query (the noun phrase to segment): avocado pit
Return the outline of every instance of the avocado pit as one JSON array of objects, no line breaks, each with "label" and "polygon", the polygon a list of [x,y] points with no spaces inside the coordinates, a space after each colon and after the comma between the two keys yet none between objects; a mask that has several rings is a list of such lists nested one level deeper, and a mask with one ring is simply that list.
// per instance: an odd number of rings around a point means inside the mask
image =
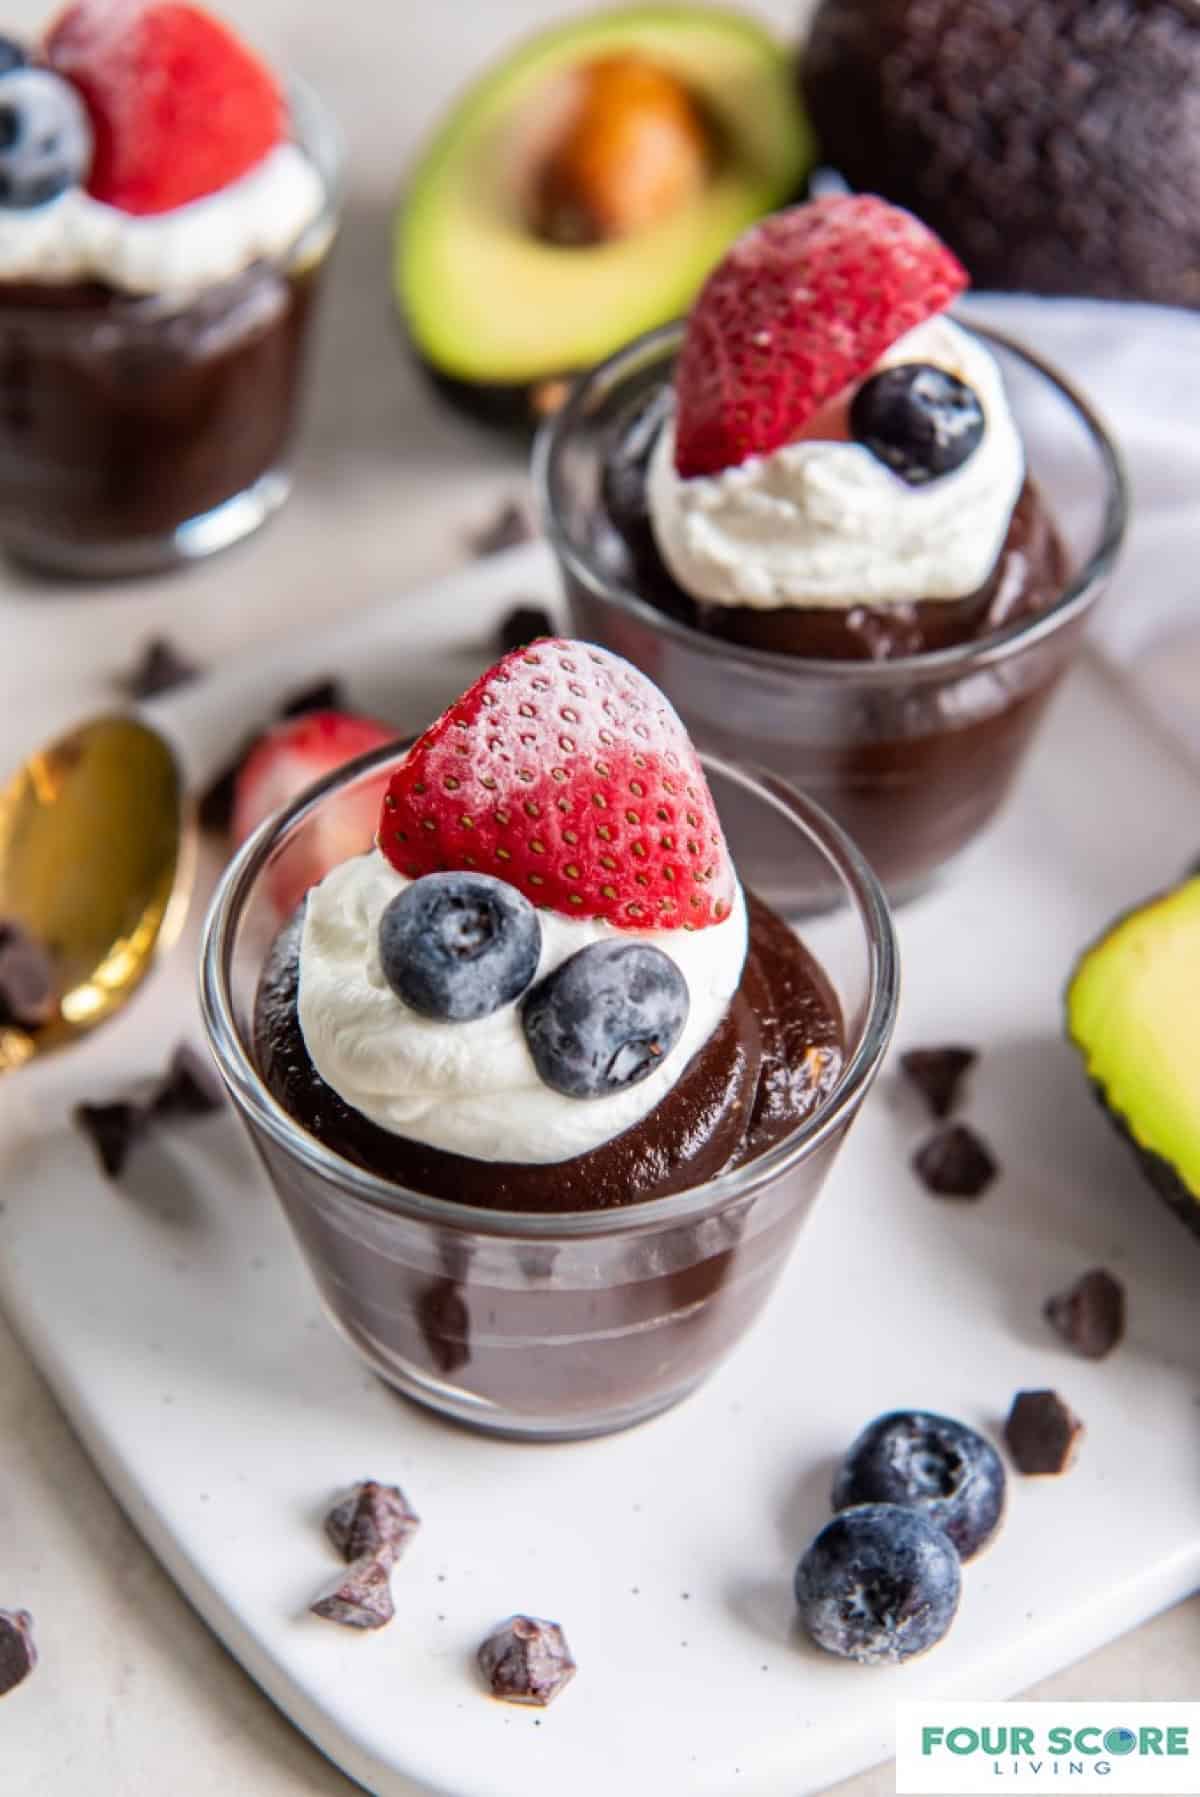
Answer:
[{"label": "avocado pit", "polygon": [[695,95],[672,72],[639,55],[605,56],[574,71],[568,79],[572,91],[554,139],[535,178],[531,209],[531,227],[547,242],[566,247],[613,242],[653,227],[699,196],[716,162],[715,134]]}]

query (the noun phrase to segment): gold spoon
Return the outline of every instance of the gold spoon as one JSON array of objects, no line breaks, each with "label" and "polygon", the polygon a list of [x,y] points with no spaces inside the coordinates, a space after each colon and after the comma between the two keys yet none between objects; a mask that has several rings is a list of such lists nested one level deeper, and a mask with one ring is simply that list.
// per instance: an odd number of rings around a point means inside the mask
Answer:
[{"label": "gold spoon", "polygon": [[203,791],[228,762],[233,746],[277,717],[283,699],[313,678],[313,648],[303,636],[244,655],[217,680],[200,679],[146,702],[134,712],[91,718],[29,756],[0,790],[0,919],[18,922],[49,953],[55,972],[58,1015],[36,1030],[0,1024],[0,1075],[72,1041],[115,1015],[180,933],[191,896],[197,857],[197,826],[190,794]]},{"label": "gold spoon", "polygon": [[284,700],[334,664],[347,680],[369,684],[377,676],[378,645],[357,658],[343,649],[314,661],[317,646],[299,634],[243,654],[216,679],[200,679],[145,702],[133,712],[91,718],[29,756],[0,790],[0,920],[14,920],[49,952],[56,976],[58,1015],[36,1030],[0,1024],[0,1075],[77,1038],[115,1015],[179,935],[190,901],[196,868],[198,832],[190,794],[204,791],[227,764],[237,743],[271,723]]},{"label": "gold spoon", "polygon": [[48,952],[56,973],[57,1016],[36,1031],[0,1023],[0,1075],[104,1022],[125,1003],[157,958],[177,937],[187,910],[195,864],[195,823],[179,760],[169,741],[145,720],[132,716],[105,716],[85,722],[29,756],[0,792],[0,917],[21,924]]}]

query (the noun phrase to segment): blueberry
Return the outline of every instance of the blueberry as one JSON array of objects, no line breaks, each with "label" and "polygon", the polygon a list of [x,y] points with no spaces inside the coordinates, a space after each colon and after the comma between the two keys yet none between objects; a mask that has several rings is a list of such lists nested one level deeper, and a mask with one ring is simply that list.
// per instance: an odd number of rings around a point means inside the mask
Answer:
[{"label": "blueberry", "polygon": [[9,37],[0,35],[0,77],[27,66],[29,62],[29,53],[23,44]]},{"label": "blueberry", "polygon": [[424,1017],[461,1023],[484,1017],[520,997],[535,976],[541,951],[541,929],[536,910],[522,894],[501,880],[481,874],[450,872],[430,874],[413,882],[389,902],[379,922],[379,947],[382,971],[390,987],[408,1007]]},{"label": "blueberry", "polygon": [[824,1527],[796,1567],[795,1592],[802,1622],[814,1641],[826,1651],[869,1665],[898,1663],[933,1647],[947,1633],[957,1610],[961,1586],[960,1562],[950,1539],[917,1511],[890,1504],[865,1504],[844,1511]]},{"label": "blueberry", "polygon": [[679,1039],[688,1015],[689,997],[686,980],[676,964],[660,950],[644,942],[603,941],[583,949],[557,967],[528,996],[522,1009],[526,1040],[540,1078],[553,1089],[571,1098],[603,1097],[638,1083],[654,1072]]},{"label": "blueberry", "polygon": [[961,467],[980,444],[985,426],[983,411],[973,390],[951,373],[932,365],[916,363],[890,367],[862,383],[852,401],[849,421],[852,435],[910,486],[922,486]]},{"label": "blueberry", "polygon": [[45,69],[18,68],[0,75],[0,206],[12,209],[30,209],[48,202],[85,179],[91,160],[92,136],[87,114],[75,89],[65,80]]},{"label": "blueberry", "polygon": [[1006,1483],[1003,1465],[996,1449],[982,1435],[951,1419],[925,1412],[895,1412],[876,1419],[856,1438],[835,1478],[832,1503],[837,1510],[865,1503],[888,1503],[916,1510],[949,1536],[963,1561],[973,1558],[989,1541],[1000,1523],[1004,1507]]}]

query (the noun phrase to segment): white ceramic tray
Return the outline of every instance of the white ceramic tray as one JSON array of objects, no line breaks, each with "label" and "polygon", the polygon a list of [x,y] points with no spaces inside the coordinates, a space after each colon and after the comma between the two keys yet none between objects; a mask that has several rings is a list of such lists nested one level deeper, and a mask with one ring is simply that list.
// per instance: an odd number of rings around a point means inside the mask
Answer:
[{"label": "white ceramic tray", "polygon": [[[1111,915],[1175,875],[1194,852],[1200,781],[1138,718],[1102,666],[1087,662],[1064,691],[1008,814],[955,881],[900,916],[905,985],[897,1046],[965,1039],[982,1047],[968,1114],[998,1150],[1004,1175],[976,1206],[926,1197],[906,1165],[927,1124],[885,1069],[762,1323],[716,1378],[684,1406],[634,1432],[592,1443],[539,1447],[479,1440],[402,1403],[365,1373],[326,1324],[265,1183],[232,1117],[197,1124],[146,1145],[119,1189],[104,1182],[69,1109],[155,1070],[181,1032],[198,1038],[189,938],[120,1021],[89,1045],[18,1073],[0,1086],[0,1299],[131,1517],[193,1602],[261,1686],[331,1758],[378,1797],[658,1797],[801,1797],[891,1753],[894,1701],[924,1695],[998,1698],[1059,1667],[1195,1588],[1200,1578],[1194,1450],[1200,1354],[1194,1323],[1200,1249],[1148,1192],[1092,1102],[1060,1026],[1061,987],[1072,957]],[[1006,1531],[967,1577],[960,1620],[938,1652],[899,1671],[864,1671],[818,1655],[794,1635],[790,1583],[794,1560],[825,1517],[832,1459],[864,1421],[893,1405],[931,1406],[995,1431],[1018,1386],[1057,1385],[1090,1426],[1080,1463],[1063,1481],[1015,1482]],[[310,671],[345,670],[355,697],[412,728],[482,665],[489,626],[516,594],[553,591],[544,553],[534,548],[483,565],[399,609],[358,617],[306,651]],[[425,1522],[395,1578],[396,1622],[363,1638],[307,1617],[306,1604],[335,1567],[318,1525],[331,1493],[364,1475],[402,1483]],[[580,1662],[578,1679],[544,1715],[493,1704],[475,1681],[472,1652],[487,1628],[516,1608],[560,1618]],[[1044,1296],[1097,1262],[1119,1271],[1130,1291],[1130,1337],[1106,1364],[1077,1361],[1040,1320]]]}]

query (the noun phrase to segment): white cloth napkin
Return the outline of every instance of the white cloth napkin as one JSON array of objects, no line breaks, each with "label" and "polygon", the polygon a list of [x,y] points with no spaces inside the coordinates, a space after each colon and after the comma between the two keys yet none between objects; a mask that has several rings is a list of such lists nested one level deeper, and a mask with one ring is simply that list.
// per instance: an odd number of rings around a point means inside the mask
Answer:
[{"label": "white cloth napkin", "polygon": [[1109,591],[1092,626],[1093,641],[1123,667],[1142,699],[1169,729],[1200,759],[1200,314],[1138,304],[981,294],[965,301],[963,312],[1008,333],[1059,368],[1091,401],[1110,428],[1124,456],[1132,490],[1132,517],[1125,548]]}]

